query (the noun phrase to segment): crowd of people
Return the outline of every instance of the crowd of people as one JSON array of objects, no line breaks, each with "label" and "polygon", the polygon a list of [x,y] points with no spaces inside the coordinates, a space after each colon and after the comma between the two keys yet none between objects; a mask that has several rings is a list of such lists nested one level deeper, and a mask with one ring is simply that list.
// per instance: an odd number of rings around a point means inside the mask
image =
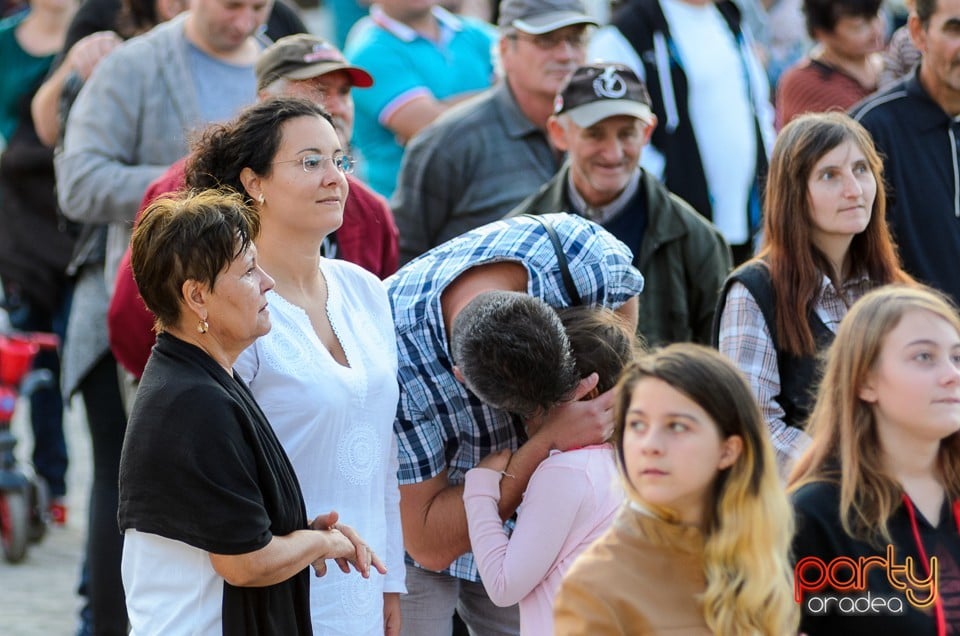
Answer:
[{"label": "crowd of people", "polygon": [[914,0],[899,11],[880,0],[500,0],[381,0],[359,11],[344,0],[331,7],[337,43],[308,32],[295,7],[278,0],[33,0],[4,3],[0,31],[0,266],[4,307],[14,328],[58,332],[61,351],[37,359],[61,385],[32,395],[33,463],[51,492],[50,522],[67,522],[63,406],[80,397],[92,439],[93,475],[77,634],[569,635],[674,633],[761,636],[884,634],[960,636],[960,294],[950,255],[960,252],[960,0]]}]

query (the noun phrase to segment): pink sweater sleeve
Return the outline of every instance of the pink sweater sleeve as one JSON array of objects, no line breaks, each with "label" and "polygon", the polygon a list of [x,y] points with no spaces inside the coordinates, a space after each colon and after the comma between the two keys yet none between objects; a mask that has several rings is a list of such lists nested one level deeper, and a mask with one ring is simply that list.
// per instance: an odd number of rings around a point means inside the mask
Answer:
[{"label": "pink sweater sleeve", "polygon": [[498,606],[509,606],[518,602],[536,588],[546,577],[560,557],[562,548],[577,518],[577,514],[592,485],[582,472],[562,466],[552,466],[548,460],[537,468],[524,495],[514,531],[509,538],[500,519],[498,511],[500,473],[484,468],[475,468],[466,473],[464,499],[472,548],[484,586],[491,600]]}]

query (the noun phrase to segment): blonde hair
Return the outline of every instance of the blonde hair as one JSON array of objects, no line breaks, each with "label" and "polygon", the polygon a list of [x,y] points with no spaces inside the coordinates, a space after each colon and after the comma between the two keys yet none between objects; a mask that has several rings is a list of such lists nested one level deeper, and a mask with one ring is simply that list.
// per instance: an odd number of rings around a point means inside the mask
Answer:
[{"label": "blonde hair", "polygon": [[[901,504],[903,487],[883,468],[883,451],[877,433],[873,407],[859,397],[859,392],[878,362],[887,336],[900,322],[904,315],[916,311],[928,312],[945,320],[960,334],[960,323],[955,306],[937,291],[918,284],[884,286],[865,295],[853,305],[841,324],[835,340],[828,351],[825,371],[807,429],[813,439],[812,444],[798,460],[789,479],[789,490],[795,490],[808,483],[818,481],[840,482],[840,517],[845,533],[878,547],[891,541],[887,521]],[[960,433],[955,433],[941,441],[937,462],[947,495],[952,501],[960,497]]]},{"label": "blonde hair", "polygon": [[614,439],[616,459],[628,496],[670,521],[671,513],[644,502],[628,477],[624,465],[623,440],[626,417],[634,388],[642,379],[657,378],[692,399],[716,422],[722,440],[737,434],[743,441],[742,453],[732,466],[719,472],[715,480],[712,505],[706,512],[705,527],[704,569],[707,584],[703,599],[703,612],[708,625],[715,634],[760,635],[796,634],[800,611],[792,596],[792,574],[788,554],[794,528],[792,512],[778,477],[773,452],[761,414],[746,380],[731,362],[713,349],[693,344],[674,344],[641,358],[626,368],[616,389]]}]

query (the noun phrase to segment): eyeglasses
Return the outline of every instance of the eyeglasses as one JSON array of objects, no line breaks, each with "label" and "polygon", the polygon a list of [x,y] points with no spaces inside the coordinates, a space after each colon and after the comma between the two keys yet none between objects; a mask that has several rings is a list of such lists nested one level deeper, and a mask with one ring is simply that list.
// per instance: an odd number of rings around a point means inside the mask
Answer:
[{"label": "eyeglasses", "polygon": [[273,164],[296,163],[301,163],[304,172],[309,173],[313,173],[325,169],[328,161],[332,161],[336,169],[343,174],[349,174],[353,173],[357,161],[352,157],[342,154],[332,157],[319,154],[308,154],[300,158],[289,160],[273,162]]},{"label": "eyeglasses", "polygon": [[587,35],[585,30],[579,30],[566,32],[558,31],[537,35],[531,35],[521,32],[514,32],[507,37],[514,40],[521,39],[531,43],[539,49],[545,51],[551,51],[557,48],[561,43],[565,43],[574,49],[582,49],[586,47],[587,41]]}]

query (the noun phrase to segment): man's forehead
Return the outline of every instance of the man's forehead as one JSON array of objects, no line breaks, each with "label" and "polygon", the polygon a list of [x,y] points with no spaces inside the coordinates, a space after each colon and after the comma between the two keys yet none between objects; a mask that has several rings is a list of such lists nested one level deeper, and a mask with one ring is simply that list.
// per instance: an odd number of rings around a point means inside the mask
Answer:
[{"label": "man's forehead", "polygon": [[292,83],[314,87],[339,87],[345,85],[353,87],[353,84],[350,75],[345,69],[338,69],[313,77],[300,80],[293,79],[289,80]]},{"label": "man's forehead", "polygon": [[548,36],[554,34],[581,33],[585,31],[588,25],[584,24],[575,24],[561,27],[552,31],[548,31],[540,35]]}]

